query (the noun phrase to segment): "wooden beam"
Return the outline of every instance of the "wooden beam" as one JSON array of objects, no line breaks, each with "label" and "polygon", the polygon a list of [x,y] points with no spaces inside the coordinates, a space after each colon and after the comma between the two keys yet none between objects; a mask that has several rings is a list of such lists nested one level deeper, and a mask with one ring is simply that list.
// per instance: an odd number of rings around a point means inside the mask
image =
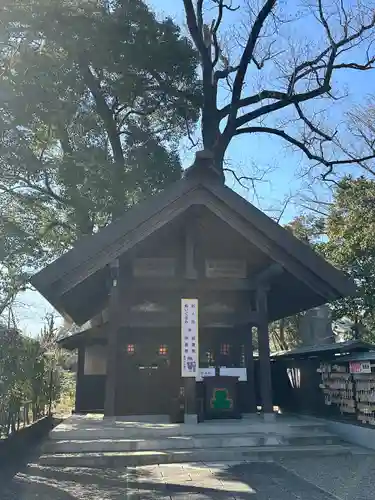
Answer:
[{"label": "wooden beam", "polygon": [[196,237],[195,230],[195,223],[194,219],[189,219],[187,223],[188,225],[185,234],[185,278],[189,280],[197,280],[198,274],[195,264]]},{"label": "wooden beam", "polygon": [[115,417],[116,388],[117,370],[118,344],[117,340],[118,336],[120,306],[119,279],[119,261],[117,259],[110,264],[111,276],[111,286],[108,310],[109,312],[109,320],[107,340],[107,371],[105,389],[104,416],[108,417]]},{"label": "wooden beam", "polygon": [[228,291],[251,291],[256,289],[256,284],[253,283],[248,279],[216,278],[200,278],[192,283],[192,279],[176,278],[155,279],[153,278],[138,278],[131,281],[127,286],[136,289],[149,289],[153,290],[157,289],[176,290],[188,290],[192,287],[201,291],[217,290]]},{"label": "wooden beam", "polygon": [[[176,312],[172,313],[136,313],[132,312],[122,318],[119,323],[119,326],[124,327],[135,327],[133,328],[152,327],[157,328],[164,327],[180,327],[181,323],[181,314]],[[208,327],[221,324],[230,327],[245,325],[249,323],[258,324],[260,320],[257,312],[250,311],[245,313],[209,313],[199,312],[199,323],[200,327]]]},{"label": "wooden beam", "polygon": [[269,341],[268,318],[267,307],[267,289],[263,288],[259,288],[257,292],[257,308],[261,319],[258,325],[258,345],[259,355],[260,377],[260,386],[261,394],[262,410],[265,415],[273,414],[273,399],[272,390],[271,369],[271,365]]},{"label": "wooden beam", "polygon": [[274,278],[280,275],[285,271],[282,265],[278,263],[273,263],[262,271],[253,277],[253,281],[255,288],[259,288],[260,286],[264,286],[269,284]]},{"label": "wooden beam", "polygon": [[[192,285],[191,281],[194,280],[194,286],[198,287],[202,290],[207,290],[248,291],[255,290],[261,284],[265,283],[283,272],[284,268],[281,264],[275,263],[271,264],[268,268],[251,278],[240,279],[236,278],[202,278],[196,281],[197,273],[195,262],[195,256],[196,240],[193,229],[186,232],[185,247],[185,278],[131,278],[131,284],[127,282],[127,289],[129,287],[142,289],[146,288],[151,289],[159,288],[171,290],[186,289]],[[57,302],[62,287],[66,288],[61,281],[52,292]],[[63,304],[59,309],[63,312]]]}]

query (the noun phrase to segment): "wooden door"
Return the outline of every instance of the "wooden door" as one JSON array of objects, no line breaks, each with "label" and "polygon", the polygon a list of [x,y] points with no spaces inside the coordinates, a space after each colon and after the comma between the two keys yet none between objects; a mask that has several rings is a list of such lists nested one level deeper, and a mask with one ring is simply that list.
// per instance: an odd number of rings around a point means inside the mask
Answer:
[{"label": "wooden door", "polygon": [[173,385],[175,378],[172,374],[174,350],[172,344],[173,337],[167,332],[150,332],[138,331],[136,335],[128,335],[119,353],[120,358],[116,391],[117,415],[169,414],[170,410],[171,400],[174,394]]},{"label": "wooden door", "polygon": [[215,366],[238,367],[245,367],[244,353],[247,348],[246,341],[246,337],[242,331],[237,331],[234,329],[211,328],[200,330],[200,367]]}]

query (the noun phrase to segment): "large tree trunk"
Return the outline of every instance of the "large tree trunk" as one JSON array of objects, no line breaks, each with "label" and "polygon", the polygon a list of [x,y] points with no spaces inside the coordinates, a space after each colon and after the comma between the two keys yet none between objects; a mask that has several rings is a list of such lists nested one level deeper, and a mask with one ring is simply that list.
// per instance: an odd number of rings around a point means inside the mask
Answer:
[{"label": "large tree trunk", "polygon": [[217,89],[213,88],[210,88],[210,93],[209,98],[204,99],[202,110],[202,136],[204,149],[212,153],[214,160],[214,166],[218,171],[223,172],[223,167],[224,157],[227,146],[225,143],[224,138],[220,131],[220,121],[216,104],[216,93]]},{"label": "large tree trunk", "polygon": [[111,146],[113,157],[113,187],[114,191],[112,211],[112,218],[114,219],[122,215],[124,210],[123,205],[120,201],[123,193],[123,177],[125,165],[125,160],[120,137],[115,119],[111,110],[108,105],[100,87],[100,84],[87,64],[81,64],[80,68],[85,82],[91,93],[95,101],[97,111],[103,121],[108,137],[109,142]]},{"label": "large tree trunk", "polygon": [[220,132],[218,119],[212,118],[212,116],[216,110],[216,106],[212,113],[208,112],[202,114],[202,132],[204,149],[211,152],[213,159],[213,167],[219,172],[224,180],[224,162],[225,154],[228,144],[224,139],[224,136]]}]

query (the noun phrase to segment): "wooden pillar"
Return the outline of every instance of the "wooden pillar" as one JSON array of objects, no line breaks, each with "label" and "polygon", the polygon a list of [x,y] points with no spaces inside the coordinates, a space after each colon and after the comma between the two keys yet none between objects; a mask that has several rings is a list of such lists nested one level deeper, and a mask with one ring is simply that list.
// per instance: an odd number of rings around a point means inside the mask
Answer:
[{"label": "wooden pillar", "polygon": [[[195,264],[196,242],[196,224],[195,217],[196,213],[194,209],[191,215],[187,222],[188,225],[185,232],[185,262],[184,277],[193,285],[186,286],[183,292],[184,294],[184,298],[195,298],[196,293],[192,291],[197,287],[193,286],[196,282],[198,275]],[[184,377],[185,410],[185,415],[184,419],[185,423],[197,423],[198,419],[197,413],[196,392],[196,381],[195,377]],[[198,325],[198,336],[199,334],[199,323]],[[181,341],[182,343],[182,335],[180,335]],[[181,355],[182,353],[182,344],[181,346]]]},{"label": "wooden pillar", "polygon": [[268,323],[267,300],[267,289],[262,287],[257,290],[257,309],[259,314],[258,333],[259,364],[260,370],[260,386],[262,409],[265,419],[273,417],[273,398],[272,391],[271,368]]},{"label": "wooden pillar", "polygon": [[185,377],[184,380],[185,402],[185,423],[197,423],[197,418],[196,397],[196,382],[195,378],[191,377]]},{"label": "wooden pillar", "polygon": [[251,323],[248,327],[249,331],[247,331],[247,343],[245,344],[245,348],[247,352],[245,353],[246,359],[247,374],[248,386],[250,390],[247,395],[250,413],[256,413],[257,411],[256,397],[255,386],[255,370],[253,350],[253,337],[252,326]]},{"label": "wooden pillar", "polygon": [[85,349],[85,345],[78,346],[77,372],[76,385],[75,408],[75,413],[82,413],[82,390],[84,382],[83,378],[84,376],[84,371]]},{"label": "wooden pillar", "polygon": [[119,261],[117,260],[110,265],[111,279],[111,285],[108,308],[109,318],[109,325],[107,341],[107,369],[105,389],[104,412],[104,417],[114,417],[115,415],[116,388],[117,370],[118,346],[118,333],[120,301],[119,284]]}]

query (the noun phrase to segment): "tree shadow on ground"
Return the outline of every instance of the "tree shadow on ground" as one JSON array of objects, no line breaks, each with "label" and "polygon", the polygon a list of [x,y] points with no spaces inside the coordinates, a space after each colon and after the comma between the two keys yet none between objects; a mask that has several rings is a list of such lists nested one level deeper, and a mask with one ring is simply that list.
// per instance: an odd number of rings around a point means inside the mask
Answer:
[{"label": "tree shadow on ground", "polygon": [[[306,500],[334,500],[336,497],[322,490],[318,487],[310,483],[284,467],[277,463],[269,462],[255,462],[253,463],[250,462],[246,463],[239,463],[227,466],[226,468],[218,468],[217,472],[214,472],[215,477],[219,478],[224,482],[236,481],[240,480],[258,493],[262,493],[261,499],[264,493],[268,495],[266,498],[282,500],[292,498],[300,498]],[[246,496],[236,495],[237,499],[247,498],[251,498]],[[258,499],[258,495],[252,495],[252,500]]]},{"label": "tree shadow on ground", "polygon": [[[37,459],[41,452],[41,448],[45,441],[46,433],[49,432],[51,427],[58,425],[62,420],[58,418],[52,418],[52,420],[44,420],[46,427],[36,428],[36,433],[28,436],[28,439],[20,440],[17,447],[10,446],[6,451],[4,456],[0,455],[0,486],[7,484],[18,472],[26,469],[29,462]],[[41,425],[41,421],[40,421],[33,425]]]},{"label": "tree shadow on ground", "polygon": [[28,475],[34,478],[38,477],[40,482],[54,482],[66,491],[71,492],[74,484],[75,498],[85,498],[89,496],[90,500],[106,498],[115,499],[124,498],[144,500],[160,500],[174,498],[178,499],[225,500],[236,498],[242,500],[248,499],[255,500],[255,495],[242,492],[236,492],[235,497],[233,492],[221,488],[218,480],[218,486],[208,486],[198,480],[183,480],[189,473],[185,473],[180,482],[177,478],[173,477],[168,481],[164,482],[161,476],[156,479],[152,472],[152,467],[120,469],[101,469],[44,467],[37,465],[28,467]]},{"label": "tree shadow on ground", "polygon": [[[0,496],[0,500],[16,499],[21,500],[79,500],[118,500],[122,499],[143,500],[188,500],[227,500],[231,499],[244,500],[289,500],[293,498],[302,498],[306,500],[333,500],[332,496],[315,487],[276,463],[265,463],[203,464],[174,465],[170,468],[146,467],[110,469],[57,467],[32,464],[24,472],[17,475],[12,482],[14,493],[12,497]],[[164,471],[162,476],[160,470]]]},{"label": "tree shadow on ground", "polygon": [[0,499],[3,500],[74,500],[76,497],[60,488],[58,485],[55,486],[48,484],[41,480],[35,481],[34,478],[30,478],[22,474],[20,474],[15,477],[6,485],[1,487]]}]

